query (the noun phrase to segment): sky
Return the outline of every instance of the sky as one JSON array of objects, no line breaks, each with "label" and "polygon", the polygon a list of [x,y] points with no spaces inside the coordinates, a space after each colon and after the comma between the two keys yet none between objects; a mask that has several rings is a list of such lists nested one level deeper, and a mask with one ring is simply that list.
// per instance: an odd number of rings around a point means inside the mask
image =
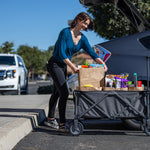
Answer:
[{"label": "sky", "polygon": [[[47,50],[49,46],[51,46],[55,45],[55,43],[58,37],[59,33],[63,28],[68,27],[68,20],[73,20],[78,13],[83,12],[87,12],[85,8],[80,4],[79,0],[0,0],[0,46],[6,41],[15,43],[13,49],[17,50],[17,48],[21,45],[27,45],[31,47],[35,46],[39,48],[37,49],[43,50]],[[98,35],[93,31],[89,31],[87,32],[83,31],[83,33],[88,39],[92,47],[95,44],[101,43],[105,41],[105,40]]]}]

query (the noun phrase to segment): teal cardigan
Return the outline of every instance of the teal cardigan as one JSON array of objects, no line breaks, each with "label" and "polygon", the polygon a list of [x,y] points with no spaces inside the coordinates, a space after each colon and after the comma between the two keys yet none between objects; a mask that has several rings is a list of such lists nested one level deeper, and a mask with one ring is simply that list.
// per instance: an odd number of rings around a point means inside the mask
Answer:
[{"label": "teal cardigan", "polygon": [[72,37],[70,28],[69,27],[64,29],[60,32],[60,33],[55,45],[53,53],[53,57],[59,61],[63,63],[64,63],[63,60],[69,58],[67,59],[71,60],[73,54],[77,52],[81,49],[84,49],[95,61],[95,58],[99,58],[99,57],[96,53],[91,47],[87,39],[84,35],[84,34],[81,35],[81,39],[79,41],[77,45],[74,45],[74,43]]}]

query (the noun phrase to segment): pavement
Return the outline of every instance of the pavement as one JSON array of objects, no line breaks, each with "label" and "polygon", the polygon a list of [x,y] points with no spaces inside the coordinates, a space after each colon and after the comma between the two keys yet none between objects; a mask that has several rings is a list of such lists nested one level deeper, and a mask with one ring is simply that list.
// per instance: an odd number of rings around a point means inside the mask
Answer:
[{"label": "pavement", "polygon": [[[0,96],[0,150],[10,150],[22,139],[31,132],[34,128],[38,127],[39,124],[43,122],[46,117],[48,113],[48,104],[50,96],[51,95],[10,95],[8,96]],[[56,115],[58,118],[58,112],[57,110]],[[68,114],[70,115],[70,111]],[[70,107],[72,107],[71,104]]]}]

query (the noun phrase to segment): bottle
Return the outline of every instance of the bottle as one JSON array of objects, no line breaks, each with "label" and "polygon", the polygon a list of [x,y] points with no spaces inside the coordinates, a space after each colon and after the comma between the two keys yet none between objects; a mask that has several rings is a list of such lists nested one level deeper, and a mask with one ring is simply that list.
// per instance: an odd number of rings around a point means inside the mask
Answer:
[{"label": "bottle", "polygon": [[134,87],[137,87],[137,73],[135,73],[133,74],[134,78]]}]

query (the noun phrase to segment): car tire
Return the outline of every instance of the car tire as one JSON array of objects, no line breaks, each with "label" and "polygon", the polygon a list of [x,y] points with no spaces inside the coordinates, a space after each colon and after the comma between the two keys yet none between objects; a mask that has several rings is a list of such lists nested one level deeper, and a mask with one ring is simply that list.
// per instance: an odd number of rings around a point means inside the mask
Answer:
[{"label": "car tire", "polygon": [[141,130],[141,126],[140,121],[139,121],[135,119],[121,119],[124,125],[127,129],[134,130]]},{"label": "car tire", "polygon": [[28,94],[28,83],[27,81],[25,88],[21,93],[21,94],[26,95]]},{"label": "car tire", "polygon": [[25,94],[28,94],[28,85],[27,83],[25,90]]},{"label": "car tire", "polygon": [[16,96],[17,95],[21,95],[21,88],[20,81],[17,86]]}]

